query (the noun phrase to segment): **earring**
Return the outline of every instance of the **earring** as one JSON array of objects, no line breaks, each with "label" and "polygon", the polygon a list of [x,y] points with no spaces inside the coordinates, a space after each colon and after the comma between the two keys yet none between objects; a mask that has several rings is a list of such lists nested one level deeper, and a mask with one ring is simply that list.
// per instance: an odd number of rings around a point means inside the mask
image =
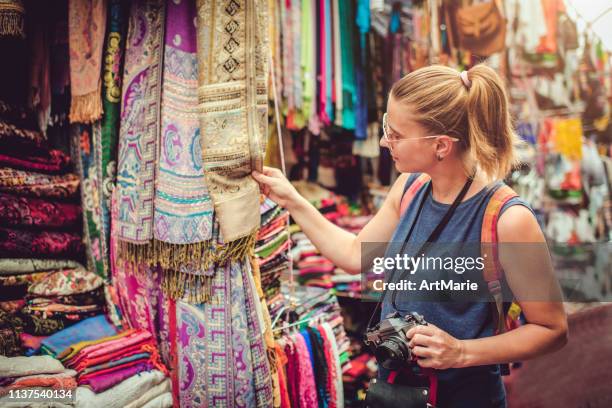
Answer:
[{"label": "earring", "polygon": [[443,157],[442,156],[438,154],[436,157],[438,161],[442,161],[443,159]]}]

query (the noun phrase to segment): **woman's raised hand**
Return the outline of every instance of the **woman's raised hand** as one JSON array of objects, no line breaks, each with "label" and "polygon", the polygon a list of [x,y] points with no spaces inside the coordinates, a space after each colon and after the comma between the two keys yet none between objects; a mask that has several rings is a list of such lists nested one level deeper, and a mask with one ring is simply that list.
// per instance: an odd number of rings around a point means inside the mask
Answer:
[{"label": "woman's raised hand", "polygon": [[279,169],[265,166],[263,168],[263,173],[255,171],[252,172],[252,176],[259,184],[261,191],[267,196],[283,208],[291,209],[292,206],[298,202],[301,197],[295,188],[287,179]]}]

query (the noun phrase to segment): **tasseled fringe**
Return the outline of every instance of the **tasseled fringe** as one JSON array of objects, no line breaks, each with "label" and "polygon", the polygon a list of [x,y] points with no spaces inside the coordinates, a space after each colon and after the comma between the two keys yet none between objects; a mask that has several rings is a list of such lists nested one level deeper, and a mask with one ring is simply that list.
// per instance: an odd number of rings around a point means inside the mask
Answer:
[{"label": "tasseled fringe", "polygon": [[162,287],[165,293],[173,299],[181,299],[186,297],[189,302],[194,303],[207,302],[211,297],[212,276],[189,273],[189,269],[204,272],[215,266],[243,259],[252,252],[256,241],[256,231],[253,234],[225,244],[220,244],[213,240],[190,244],[173,244],[160,241],[155,239],[146,244],[136,244],[124,241],[118,241],[118,259],[125,261],[132,265],[145,264],[152,267],[160,266],[163,274]]},{"label": "tasseled fringe", "polygon": [[24,24],[24,14],[15,10],[11,9],[12,10],[0,10],[0,36],[18,36],[25,39]]},{"label": "tasseled fringe", "polygon": [[103,114],[103,108],[101,94],[101,83],[100,83],[97,90],[85,95],[77,95],[79,96],[72,95],[69,117],[70,123],[81,123],[90,124],[100,119]]},{"label": "tasseled fringe", "polygon": [[162,292],[173,299],[183,299],[190,303],[207,303],[211,298],[213,276],[191,274],[182,272],[178,272],[174,270],[162,270]]}]

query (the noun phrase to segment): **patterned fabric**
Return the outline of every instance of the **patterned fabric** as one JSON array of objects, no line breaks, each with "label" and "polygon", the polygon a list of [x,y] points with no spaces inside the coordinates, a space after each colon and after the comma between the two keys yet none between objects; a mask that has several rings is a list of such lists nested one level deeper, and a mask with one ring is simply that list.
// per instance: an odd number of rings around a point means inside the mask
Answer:
[{"label": "patterned fabric", "polygon": [[196,13],[194,2],[167,2],[167,11],[163,75],[163,90],[162,94],[160,154],[156,180],[154,226],[154,235],[157,240],[175,244],[190,244],[210,240],[212,228],[212,206],[205,183],[202,162],[202,153],[200,132],[197,111],[197,87],[198,71],[196,53],[196,28],[194,24]]},{"label": "patterned fabric", "polygon": [[79,187],[79,179],[77,175],[70,173],[63,175],[48,175],[39,173],[10,169],[12,168],[0,167],[0,192],[37,197],[58,198],[67,198],[74,197]]},{"label": "patterned fabric", "polygon": [[[164,270],[180,270],[184,264],[199,270],[209,268],[211,251],[207,250],[212,233],[212,206],[205,182],[202,164],[201,142],[197,110],[197,77],[195,7],[194,2],[167,2],[162,101],[161,108],[161,128],[155,185],[154,214],[154,247],[148,258],[151,265],[160,264]],[[170,286],[178,289],[181,285],[176,281]],[[173,293],[172,297],[180,297],[182,293]]]},{"label": "patterned fabric", "polygon": [[26,155],[18,157],[0,153],[0,166],[11,167],[17,169],[44,172],[57,173],[64,172],[70,164],[70,157],[63,152],[62,151],[53,149],[40,155],[32,155],[28,151]]},{"label": "patterned fabric", "polygon": [[46,277],[49,272],[37,272],[35,273],[29,273],[25,274],[4,276],[0,276],[0,287],[4,287],[30,285],[40,281]]},{"label": "patterned fabric", "polygon": [[304,337],[299,334],[295,334],[291,336],[291,338],[294,344],[296,351],[295,357],[298,359],[299,374],[298,375],[298,390],[299,408],[305,408],[318,406],[316,386],[313,369],[306,343]]},{"label": "patterned fabric", "polygon": [[25,37],[24,26],[25,9],[22,0],[0,0],[0,36],[14,36]]},{"label": "patterned fabric", "polygon": [[104,58],[102,92],[104,111],[103,119],[91,125],[82,125],[74,129],[72,145],[75,149],[72,157],[76,157],[77,170],[81,178],[82,185],[81,194],[84,207],[83,215],[85,228],[86,254],[88,267],[104,278],[110,275],[109,262],[110,204],[110,195],[115,181],[116,165],[116,152],[118,137],[119,114],[121,93],[121,74],[125,44],[125,32],[127,28],[127,4],[118,0],[114,0],[109,3],[108,10],[109,19],[104,51]]},{"label": "patterned fabric", "polygon": [[177,300],[177,315],[179,360],[182,364],[180,372],[180,402],[182,407],[208,406],[231,407],[268,407],[272,405],[272,394],[270,369],[266,355],[259,319],[257,315],[254,296],[249,283],[250,271],[247,263],[236,262],[227,265],[222,272],[216,273],[212,287],[212,298],[208,304],[193,305]]},{"label": "patterned fabric", "polygon": [[78,258],[83,250],[83,246],[81,238],[78,234],[65,232],[51,232],[47,231],[37,232],[4,228],[0,228],[0,253],[4,254],[11,257],[24,257],[28,258],[33,257],[64,258]]},{"label": "patterned fabric", "polygon": [[101,118],[103,112],[101,97],[101,78],[102,54],[106,24],[106,4],[104,0],[69,0],[68,17],[70,60],[70,85],[72,96],[69,118],[71,123],[91,123]]},{"label": "patterned fabric", "polygon": [[104,282],[99,276],[85,269],[70,269],[50,273],[45,280],[29,287],[28,291],[31,295],[44,296],[62,296],[73,295],[92,291],[101,287]]},{"label": "patterned fabric", "polygon": [[268,122],[267,109],[268,48],[267,41],[267,2],[263,0],[239,0],[221,1],[197,0],[198,55],[200,127],[202,134],[203,161],[208,186],[215,208],[224,242],[251,238],[259,224],[259,193],[257,184],[250,175],[252,170],[261,170],[265,149]]},{"label": "patterned fabric", "polygon": [[164,0],[149,1],[139,0],[131,2],[123,82],[117,177],[119,211],[118,228],[119,238],[124,241],[142,245],[148,243],[152,238],[153,198],[156,155],[159,126],[161,82],[161,66],[164,23]]},{"label": "patterned fabric", "polygon": [[47,140],[44,134],[41,132],[33,130],[20,128],[13,124],[0,119],[0,142],[7,145],[28,145],[36,147],[42,147],[46,145]]},{"label": "patterned fabric", "polygon": [[77,262],[69,260],[56,260],[29,258],[31,259],[23,258],[2,258],[0,261],[0,275],[14,275],[37,272],[50,271],[66,268],[82,268],[84,267]]},{"label": "patterned fabric", "polygon": [[75,204],[64,203],[32,198],[21,197],[0,193],[0,223],[8,226],[45,227],[51,228],[56,227],[72,228],[77,226],[80,220],[80,207]]}]

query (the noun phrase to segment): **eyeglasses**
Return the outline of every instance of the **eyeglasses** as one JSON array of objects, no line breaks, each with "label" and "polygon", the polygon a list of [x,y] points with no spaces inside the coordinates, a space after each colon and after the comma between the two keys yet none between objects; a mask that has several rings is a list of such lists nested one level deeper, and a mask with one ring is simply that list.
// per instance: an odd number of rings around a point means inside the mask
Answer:
[{"label": "eyeglasses", "polygon": [[[407,140],[428,139],[441,137],[446,135],[433,135],[418,137],[405,137],[397,132],[391,130],[388,124],[387,119],[387,115],[386,111],[383,115],[383,137],[390,147],[391,147],[393,143]],[[454,142],[458,142],[460,140],[457,138],[448,136],[450,140]],[[392,133],[398,136],[391,135]]]}]

